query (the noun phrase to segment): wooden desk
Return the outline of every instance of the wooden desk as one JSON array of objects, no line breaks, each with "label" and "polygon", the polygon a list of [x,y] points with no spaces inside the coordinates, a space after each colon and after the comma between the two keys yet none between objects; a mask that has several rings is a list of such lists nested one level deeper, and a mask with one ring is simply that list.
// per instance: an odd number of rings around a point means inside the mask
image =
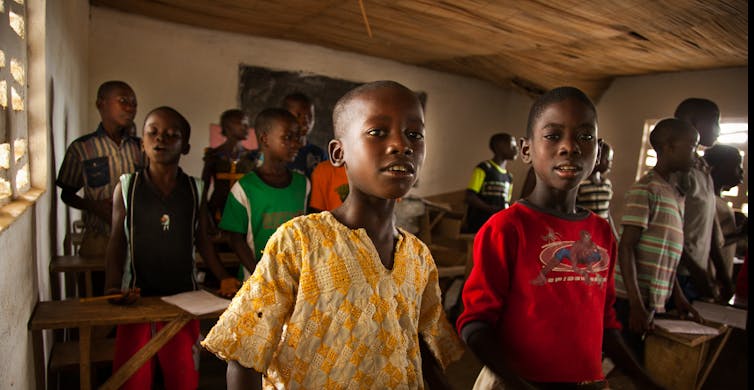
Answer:
[{"label": "wooden desk", "polygon": [[[51,261],[49,267],[51,282],[56,279],[54,274],[59,272],[63,273],[74,272],[79,273],[84,272],[84,296],[89,297],[93,296],[92,275],[93,271],[105,271],[105,261],[104,257],[85,257],[78,255],[65,255],[63,256],[54,256]],[[56,283],[52,283],[53,288],[58,288]]]},{"label": "wooden desk", "polygon": [[[122,324],[164,321],[169,323],[104,383],[101,389],[117,389],[146,362],[190,320],[196,318],[217,318],[222,312],[216,312],[201,316],[195,316],[163,301],[158,297],[142,297],[135,304],[127,306],[112,305],[106,301],[80,302],[78,299],[38,302],[28,325],[35,339],[34,344],[41,346],[41,331],[47,329],[79,328],[80,377],[81,389],[91,389],[91,327],[96,326],[108,326]],[[44,357],[42,351],[36,351],[37,373],[44,365]],[[43,388],[44,379],[37,376],[37,388]]]}]

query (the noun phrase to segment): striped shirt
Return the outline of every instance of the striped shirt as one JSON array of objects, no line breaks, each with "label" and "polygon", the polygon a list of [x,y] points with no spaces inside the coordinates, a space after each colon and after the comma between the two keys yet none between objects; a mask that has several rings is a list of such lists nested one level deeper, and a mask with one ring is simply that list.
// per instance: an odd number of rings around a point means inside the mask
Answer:
[{"label": "striped shirt", "polygon": [[[636,252],[636,264],[639,289],[642,298],[649,308],[661,313],[665,311],[665,304],[671,293],[676,271],[683,248],[683,220],[684,198],[676,189],[653,170],[651,170],[630,188],[625,197],[625,213],[622,219],[622,225],[636,226],[642,229]],[[616,265],[615,283],[617,297],[628,298],[622,277],[620,267]]]},{"label": "striped shirt", "polygon": [[613,195],[612,182],[608,179],[604,177],[601,183],[596,183],[588,178],[580,183],[577,196],[576,205],[588,209],[592,211],[601,217],[607,219],[609,215],[609,208],[611,199]]},{"label": "striped shirt", "polygon": [[[110,138],[100,123],[96,131],[78,138],[70,144],[67,150],[56,181],[56,185],[64,189],[76,191],[84,188],[84,199],[103,200],[112,198],[114,188],[122,174],[131,173],[144,165],[144,160],[139,138],[125,135],[119,146]],[[87,231],[109,234],[109,221],[105,222],[92,213],[83,212],[83,218]]]}]

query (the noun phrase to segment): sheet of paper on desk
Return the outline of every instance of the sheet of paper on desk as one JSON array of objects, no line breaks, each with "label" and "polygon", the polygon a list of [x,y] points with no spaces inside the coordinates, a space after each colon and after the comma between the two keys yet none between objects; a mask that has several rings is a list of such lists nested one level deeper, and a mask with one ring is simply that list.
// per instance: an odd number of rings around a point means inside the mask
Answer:
[{"label": "sheet of paper on desk", "polygon": [[692,305],[696,308],[700,315],[705,319],[724,324],[741,329],[746,329],[746,321],[747,311],[745,310],[728,306],[717,304],[698,301],[694,301]]},{"label": "sheet of paper on desk", "polygon": [[187,292],[169,296],[162,297],[162,300],[179,307],[184,310],[194,315],[201,315],[223,310],[227,308],[231,301],[227,299],[220,298],[205,290],[197,290],[195,291]]},{"label": "sheet of paper on desk", "polygon": [[654,325],[670,333],[690,334],[707,335],[718,335],[719,333],[718,329],[703,325],[693,321],[679,320],[657,319],[654,321]]}]

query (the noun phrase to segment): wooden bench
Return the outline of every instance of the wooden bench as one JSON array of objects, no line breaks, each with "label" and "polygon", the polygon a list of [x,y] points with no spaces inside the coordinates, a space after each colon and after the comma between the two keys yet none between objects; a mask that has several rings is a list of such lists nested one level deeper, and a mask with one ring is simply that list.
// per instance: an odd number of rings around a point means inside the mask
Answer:
[{"label": "wooden bench", "polygon": [[[56,372],[68,368],[77,368],[80,364],[80,347],[78,341],[69,341],[65,342],[55,342],[52,348],[49,363],[49,368],[51,372]],[[114,356],[115,338],[106,338],[104,339],[92,339],[91,346],[90,362],[95,364],[97,363],[112,362]]]},{"label": "wooden bench", "polygon": [[[105,261],[104,257],[85,257],[78,255],[64,255],[62,256],[54,256],[49,265],[50,278],[53,291],[57,291],[59,287],[57,283],[57,273],[83,273],[84,277],[84,296],[89,297],[93,296],[92,271],[105,271]],[[81,285],[78,290],[81,291]]]}]

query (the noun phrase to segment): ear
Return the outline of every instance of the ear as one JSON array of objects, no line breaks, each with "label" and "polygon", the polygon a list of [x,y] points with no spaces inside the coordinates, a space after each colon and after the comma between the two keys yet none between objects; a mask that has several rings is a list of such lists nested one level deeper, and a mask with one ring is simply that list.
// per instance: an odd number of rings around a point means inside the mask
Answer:
[{"label": "ear", "polygon": [[519,145],[519,149],[521,157],[522,162],[529,164],[531,163],[531,147],[529,139],[525,137],[521,137],[518,141]]},{"label": "ear", "polygon": [[264,132],[260,132],[259,134],[258,132],[258,147],[260,148],[264,145],[266,148],[268,138],[267,135],[268,134]]},{"label": "ear", "polygon": [[186,155],[188,154],[190,150],[190,146],[192,146],[188,143],[187,143],[183,145],[182,152],[180,152],[184,155]]},{"label": "ear", "polygon": [[341,167],[344,163],[344,152],[342,142],[338,139],[334,139],[329,142],[328,147],[328,152],[331,163],[336,167]]},{"label": "ear", "polygon": [[99,111],[102,107],[104,102],[102,101],[105,100],[101,98],[97,98],[95,104],[95,106]]}]

